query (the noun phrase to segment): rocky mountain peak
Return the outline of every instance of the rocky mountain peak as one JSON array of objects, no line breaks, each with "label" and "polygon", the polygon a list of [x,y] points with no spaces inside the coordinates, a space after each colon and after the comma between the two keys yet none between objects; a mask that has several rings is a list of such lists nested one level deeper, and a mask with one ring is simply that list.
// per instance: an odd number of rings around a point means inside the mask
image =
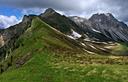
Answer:
[{"label": "rocky mountain peak", "polygon": [[104,15],[111,17],[112,17],[114,16],[110,13],[104,13]]},{"label": "rocky mountain peak", "polygon": [[99,13],[92,15],[92,17],[88,20],[92,20],[90,21],[94,20],[99,21],[99,22],[107,20],[112,21],[116,21],[117,23],[117,19],[110,13]]},{"label": "rocky mountain peak", "polygon": [[48,8],[48,10],[47,8],[43,14],[44,15],[51,15],[57,13],[54,9],[50,8]]},{"label": "rocky mountain peak", "polygon": [[91,21],[92,25],[93,28],[99,31],[109,38],[110,38],[116,41],[122,41],[127,42],[128,40],[128,32],[127,34],[128,29],[127,25],[124,23],[119,21],[110,13],[105,13],[107,14],[101,13],[103,14],[95,14],[88,20]]}]

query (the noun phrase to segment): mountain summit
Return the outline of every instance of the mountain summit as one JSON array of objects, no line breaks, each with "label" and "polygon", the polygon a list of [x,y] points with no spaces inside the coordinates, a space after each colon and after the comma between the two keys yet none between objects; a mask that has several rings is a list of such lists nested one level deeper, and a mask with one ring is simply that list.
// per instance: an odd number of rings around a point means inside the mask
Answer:
[{"label": "mountain summit", "polygon": [[110,13],[98,13],[93,15],[92,15],[90,19],[92,18],[96,19],[99,18],[103,18],[111,20],[116,20],[116,18]]},{"label": "mountain summit", "polygon": [[[128,43],[128,26],[124,23],[119,21],[110,13],[102,13],[100,14],[99,13],[92,15],[91,18],[87,19],[89,20],[82,18],[79,17],[75,18],[77,17],[69,18],[72,20],[79,26],[82,28],[84,28],[83,31],[84,29],[85,33],[88,33],[91,38],[93,37],[97,39],[97,40],[104,41],[112,41],[123,42]],[[85,20],[87,21],[84,21]]]},{"label": "mountain summit", "polygon": [[77,25],[71,20],[67,17],[58,13],[54,10],[50,8],[47,8],[49,9],[45,9],[47,10],[43,13],[39,15],[40,18],[47,23],[56,29],[62,32],[63,33],[67,34],[71,34],[72,32],[72,28],[74,30],[78,30],[76,31],[81,32],[81,28],[80,30],[78,25]]},{"label": "mountain summit", "polygon": [[55,10],[51,8],[50,8],[46,9],[47,10],[43,13],[50,13],[55,12]]},{"label": "mountain summit", "polygon": [[110,14],[106,13],[108,14],[95,14],[88,20],[91,21],[92,25],[93,28],[99,31],[107,37],[116,41],[121,41],[128,42],[128,28],[126,24],[117,20],[113,15],[109,13]]},{"label": "mountain summit", "polygon": [[46,9],[44,13],[40,14],[43,16],[47,16],[55,14],[57,14],[57,13],[54,9],[50,8],[49,8],[47,9]]}]

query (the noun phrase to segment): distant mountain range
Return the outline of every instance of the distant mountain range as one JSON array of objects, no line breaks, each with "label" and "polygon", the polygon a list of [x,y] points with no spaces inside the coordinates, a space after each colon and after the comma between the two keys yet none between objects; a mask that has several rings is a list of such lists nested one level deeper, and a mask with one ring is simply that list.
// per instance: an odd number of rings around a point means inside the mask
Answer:
[{"label": "distant mountain range", "polygon": [[[6,57],[7,52],[8,54],[10,53],[17,48],[22,44],[22,41],[17,43],[18,38],[22,36],[27,30],[31,28],[32,24],[32,22],[35,18],[39,18],[42,21],[46,23],[56,30],[62,33],[65,38],[63,39],[70,39],[67,41],[71,41],[75,47],[79,48],[83,51],[87,52],[88,53],[108,54],[119,55],[128,55],[127,53],[128,51],[123,49],[115,50],[117,49],[113,47],[121,46],[121,45],[123,46],[127,44],[128,42],[128,26],[124,23],[117,20],[112,14],[108,13],[104,14],[105,13],[99,14],[95,14],[90,18],[88,19],[76,16],[68,17],[65,16],[58,13],[54,10],[52,8],[48,8],[45,12],[37,16],[38,15],[31,15],[27,16],[25,15],[21,23],[18,24],[10,27],[6,29],[1,29],[0,32],[0,47],[1,45],[0,51],[0,55],[1,59],[5,57]],[[55,37],[59,37],[63,35],[57,36],[53,36]],[[51,34],[52,36],[52,33]]]},{"label": "distant mountain range", "polygon": [[74,21],[77,25],[81,27],[85,30],[85,34],[87,34],[87,32],[90,36],[95,37],[95,39],[100,41],[102,40],[106,41],[106,40],[110,41],[108,40],[119,42],[123,42],[127,43],[128,41],[128,28],[126,24],[117,20],[112,14],[108,13],[104,14],[95,14],[90,18],[88,20],[84,18],[78,17],[70,17],[70,19]]},{"label": "distant mountain range", "polygon": [[88,19],[76,16],[69,17],[60,14],[51,8],[48,8],[45,12],[38,15],[25,15],[23,19],[20,23],[10,27],[6,29],[1,29],[0,32],[0,74],[0,82],[11,82],[9,81],[15,82],[19,81],[26,82],[79,82],[118,82],[116,81],[123,82],[127,81],[128,49],[128,28],[126,24],[117,20],[113,15],[109,13],[105,14],[94,14],[92,17]]}]

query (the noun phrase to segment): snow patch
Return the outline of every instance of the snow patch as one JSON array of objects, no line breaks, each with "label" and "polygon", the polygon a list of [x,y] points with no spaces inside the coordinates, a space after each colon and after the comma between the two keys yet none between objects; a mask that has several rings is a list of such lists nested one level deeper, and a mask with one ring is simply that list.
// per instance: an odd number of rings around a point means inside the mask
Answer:
[{"label": "snow patch", "polygon": [[67,35],[67,37],[68,37],[75,40],[77,38],[72,37],[74,36]]},{"label": "snow patch", "polygon": [[83,43],[80,43],[84,46],[87,46]]},{"label": "snow patch", "polygon": [[70,38],[73,39],[77,39],[81,37],[81,35],[80,34],[76,32],[72,29],[72,34],[70,35],[66,35]]},{"label": "snow patch", "polygon": [[85,38],[84,41],[92,41],[88,38]]},{"label": "snow patch", "polygon": [[81,35],[73,30],[72,31],[72,36],[75,38],[80,38],[81,36]]},{"label": "snow patch", "polygon": [[98,33],[102,33],[101,32],[97,30],[92,28],[92,30]]},{"label": "snow patch", "polygon": [[96,49],[94,46],[90,45],[91,48]]}]

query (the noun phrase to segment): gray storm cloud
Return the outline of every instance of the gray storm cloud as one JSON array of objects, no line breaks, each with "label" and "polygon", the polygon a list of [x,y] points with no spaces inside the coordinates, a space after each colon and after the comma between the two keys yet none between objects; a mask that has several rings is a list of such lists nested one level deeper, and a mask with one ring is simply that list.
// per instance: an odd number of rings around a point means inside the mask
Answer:
[{"label": "gray storm cloud", "polygon": [[88,17],[95,13],[106,13],[108,12],[114,14],[114,16],[120,20],[127,22],[128,22],[128,7],[127,3],[128,5],[128,0],[67,0],[69,1],[65,0],[0,0],[0,5],[13,7],[16,8],[20,8],[25,10],[26,9],[39,8],[43,8],[43,9],[48,8],[50,8],[48,7],[53,8],[59,11],[61,11],[65,13],[67,15],[78,15]]}]

